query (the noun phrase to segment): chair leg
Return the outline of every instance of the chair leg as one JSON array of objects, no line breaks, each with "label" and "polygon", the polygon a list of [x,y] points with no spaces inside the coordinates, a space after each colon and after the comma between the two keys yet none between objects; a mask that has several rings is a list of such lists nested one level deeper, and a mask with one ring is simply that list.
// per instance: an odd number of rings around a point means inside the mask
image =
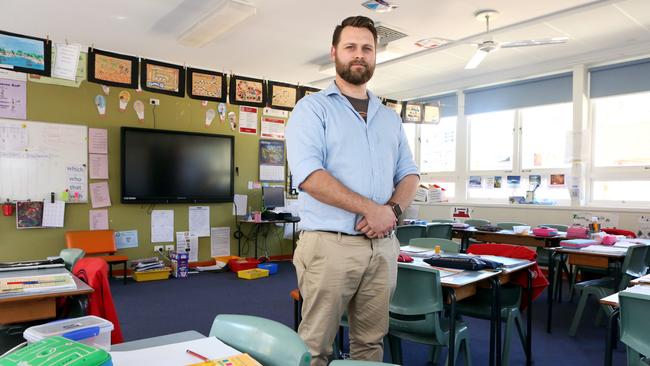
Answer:
[{"label": "chair leg", "polygon": [[524,353],[526,353],[526,331],[524,328],[522,320],[520,314],[517,314],[514,319],[515,323]]},{"label": "chair leg", "polygon": [[575,337],[585,307],[589,295],[583,291],[580,295],[580,299],[569,330],[569,336]]},{"label": "chair leg", "polygon": [[294,300],[294,329],[297,333],[298,330],[299,324],[299,307],[298,303],[300,303],[296,300]]},{"label": "chair leg", "polygon": [[570,302],[572,302],[575,291],[575,286],[579,270],[577,266],[573,268],[570,285],[569,291],[570,295]]},{"label": "chair leg", "polygon": [[441,346],[432,346],[431,359],[431,363],[435,365],[438,365],[442,348]]},{"label": "chair leg", "polygon": [[466,366],[472,366],[472,360],[471,353],[470,349],[469,338],[465,338],[463,342],[463,346],[465,361]]},{"label": "chair leg", "polygon": [[506,325],[504,339],[503,343],[502,360],[502,366],[509,366],[509,359],[511,343],[514,321],[514,316],[513,312],[509,313],[506,321]]},{"label": "chair leg", "polygon": [[397,337],[393,336],[389,334],[388,336],[390,348],[392,363],[401,365],[403,363],[402,356],[401,343],[401,339]]},{"label": "chair leg", "polygon": [[638,352],[631,348],[631,347],[627,346],[627,365],[630,366],[637,366],[641,364],[642,364],[640,360],[641,356]]},{"label": "chair leg", "polygon": [[125,261],[123,265],[123,271],[124,269],[123,276],[123,284],[126,285],[127,283],[127,262]]}]

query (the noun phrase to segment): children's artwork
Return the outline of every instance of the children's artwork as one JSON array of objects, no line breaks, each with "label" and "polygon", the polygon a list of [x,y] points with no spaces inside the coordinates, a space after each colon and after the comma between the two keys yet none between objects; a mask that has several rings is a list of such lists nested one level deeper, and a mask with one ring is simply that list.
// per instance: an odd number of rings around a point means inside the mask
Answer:
[{"label": "children's artwork", "polygon": [[521,180],[521,176],[515,175],[517,176],[507,176],[507,182],[508,186],[513,187],[518,187],[520,184]]},{"label": "children's artwork", "polygon": [[235,130],[237,126],[236,119],[236,113],[231,111],[232,112],[229,112],[227,116],[231,131],[233,131]]},{"label": "children's artwork", "polygon": [[274,81],[268,81],[267,83],[269,99],[270,99],[270,105],[272,108],[284,110],[289,111],[293,109],[297,101],[298,87],[290,84],[276,82]]},{"label": "children's artwork", "polygon": [[2,70],[0,73],[0,118],[26,119],[27,95],[27,88],[26,75],[9,71]]},{"label": "children's artwork", "polygon": [[0,68],[7,69],[19,72],[36,74],[46,76],[50,76],[51,72],[51,63],[52,45],[50,40],[8,32],[0,31]]},{"label": "children's artwork", "polygon": [[320,89],[311,87],[304,86],[300,86],[298,89],[298,96],[297,100],[299,100],[308,95],[316,93],[320,91]]},{"label": "children's artwork", "polygon": [[226,76],[222,73],[213,71],[189,68],[187,70],[187,82],[188,96],[191,98],[205,101],[226,102],[226,89],[227,91]]},{"label": "children's artwork", "polygon": [[452,214],[452,218],[457,219],[469,219],[471,216],[471,211],[473,210],[468,207],[452,207],[451,214]]},{"label": "children's artwork", "polygon": [[225,122],[227,108],[225,103],[219,103],[217,109],[219,113],[220,121],[221,123]]},{"label": "children's artwork", "polygon": [[144,121],[144,103],[140,100],[136,100],[133,105],[133,107],[137,115],[139,121],[142,122]]},{"label": "children's artwork", "polygon": [[530,175],[529,178],[529,184],[532,186],[540,186],[541,184],[541,175]]},{"label": "children's artwork", "polygon": [[259,140],[259,154],[260,176],[260,181],[284,181],[285,153],[285,146],[284,141],[276,140]]},{"label": "children's artwork", "polygon": [[110,87],[107,85],[101,85],[101,88],[102,90],[105,95],[109,95],[110,93]]},{"label": "children's artwork", "polygon": [[405,109],[404,122],[414,122],[418,123],[422,121],[422,105],[418,104],[414,104],[406,103],[405,105]]},{"label": "children's artwork", "polygon": [[126,110],[128,103],[130,99],[130,93],[125,90],[121,90],[119,94],[119,110],[123,112],[124,111]]},{"label": "children's artwork", "polygon": [[230,103],[238,105],[243,105],[257,107],[264,107],[266,100],[266,94],[263,80],[233,75],[230,76],[230,84],[229,97]]},{"label": "children's artwork", "polygon": [[95,96],[95,104],[97,108],[98,112],[100,116],[104,116],[106,112],[106,100],[104,96],[99,94]]},{"label": "children's artwork", "polygon": [[402,114],[402,103],[398,102],[397,100],[385,99],[384,98],[383,102],[387,108],[394,110],[400,117]]},{"label": "children's artwork", "polygon": [[437,124],[440,120],[440,107],[437,105],[425,105],[424,108],[424,117],[423,122]]},{"label": "children's artwork", "polygon": [[138,58],[136,57],[90,48],[88,49],[88,81],[112,86],[123,87],[134,89],[138,88]]},{"label": "children's artwork", "polygon": [[502,176],[494,176],[494,188],[497,189],[502,188]]},{"label": "children's artwork", "polygon": [[159,93],[182,97],[185,95],[185,70],[182,66],[146,59],[141,59],[140,65],[141,71],[141,86],[143,90]]},{"label": "children's artwork", "polygon": [[469,188],[481,188],[482,186],[482,180],[481,176],[471,176],[470,175],[468,184]]},{"label": "children's artwork", "polygon": [[205,117],[205,126],[208,127],[210,126],[216,115],[216,111],[214,109],[210,108],[211,109],[206,110]]},{"label": "children's artwork", "polygon": [[16,225],[17,229],[33,228],[37,228],[42,227],[43,213],[44,205],[43,201],[34,202],[30,201],[18,201],[16,204]]},{"label": "children's artwork", "polygon": [[549,185],[552,187],[564,187],[565,185],[565,175],[563,174],[551,174],[550,176]]}]

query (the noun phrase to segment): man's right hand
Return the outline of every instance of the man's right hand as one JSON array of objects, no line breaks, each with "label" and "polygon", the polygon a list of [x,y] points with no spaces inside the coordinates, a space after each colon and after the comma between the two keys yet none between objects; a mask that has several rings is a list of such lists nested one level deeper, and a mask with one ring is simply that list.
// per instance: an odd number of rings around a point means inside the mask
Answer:
[{"label": "man's right hand", "polygon": [[387,205],[382,205],[374,204],[359,222],[355,228],[370,238],[382,238],[395,228],[397,223],[397,219],[391,207]]}]

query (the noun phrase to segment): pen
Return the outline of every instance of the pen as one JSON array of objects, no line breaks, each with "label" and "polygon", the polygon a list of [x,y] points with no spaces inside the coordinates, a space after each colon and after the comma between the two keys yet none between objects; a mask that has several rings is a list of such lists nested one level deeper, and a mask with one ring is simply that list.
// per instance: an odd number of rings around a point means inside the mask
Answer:
[{"label": "pen", "polygon": [[13,282],[9,282],[5,283],[8,285],[27,284],[39,284],[50,283],[65,282],[63,281],[15,281]]},{"label": "pen", "polygon": [[210,360],[206,357],[199,354],[188,349],[187,348],[186,352],[193,356],[198,358],[206,362]]}]

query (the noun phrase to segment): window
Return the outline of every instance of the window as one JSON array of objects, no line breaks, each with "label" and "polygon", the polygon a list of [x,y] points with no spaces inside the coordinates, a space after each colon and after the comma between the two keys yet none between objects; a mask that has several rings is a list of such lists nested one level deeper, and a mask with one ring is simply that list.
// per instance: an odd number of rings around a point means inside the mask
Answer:
[{"label": "window", "polygon": [[470,171],[501,170],[513,170],[513,155],[515,111],[511,110],[509,111],[504,111],[476,114],[467,117],[470,133],[469,137]]},{"label": "window", "polygon": [[423,172],[450,172],[455,171],[456,147],[456,123],[457,119],[454,115],[453,117],[445,117],[441,118],[438,124],[422,124],[420,127],[421,138],[420,153],[420,170]]},{"label": "window", "polygon": [[569,168],[572,142],[572,123],[573,117],[572,102],[521,109],[520,113],[522,132],[521,139],[522,161],[522,169]]},{"label": "window", "polygon": [[623,203],[632,202],[644,203],[646,204],[650,203],[650,180],[630,180],[626,181],[622,180],[597,180],[593,182],[593,190],[592,195],[594,201],[615,201]]},{"label": "window", "polygon": [[412,123],[403,123],[402,125],[404,129],[412,155],[415,160],[416,157],[416,124]]}]

